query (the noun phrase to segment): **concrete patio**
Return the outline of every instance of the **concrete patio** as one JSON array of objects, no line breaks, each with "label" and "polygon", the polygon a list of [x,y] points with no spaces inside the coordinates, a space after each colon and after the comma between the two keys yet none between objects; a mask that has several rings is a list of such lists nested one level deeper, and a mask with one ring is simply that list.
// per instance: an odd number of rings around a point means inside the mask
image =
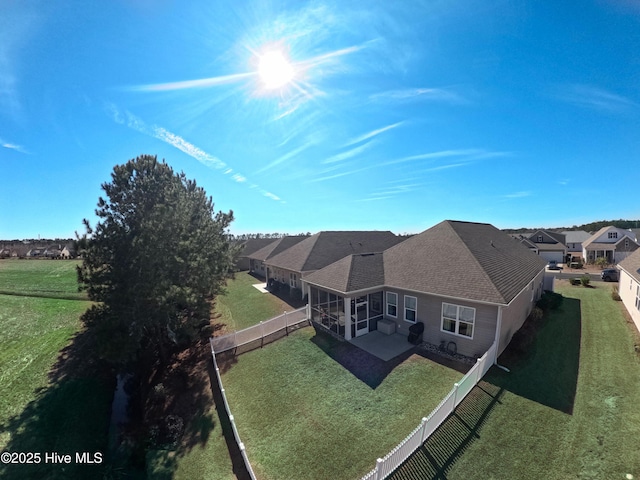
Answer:
[{"label": "concrete patio", "polygon": [[350,343],[383,360],[388,361],[409,350],[415,346],[407,341],[407,337],[397,333],[391,335],[387,335],[378,331],[374,331],[362,336],[350,339]]}]

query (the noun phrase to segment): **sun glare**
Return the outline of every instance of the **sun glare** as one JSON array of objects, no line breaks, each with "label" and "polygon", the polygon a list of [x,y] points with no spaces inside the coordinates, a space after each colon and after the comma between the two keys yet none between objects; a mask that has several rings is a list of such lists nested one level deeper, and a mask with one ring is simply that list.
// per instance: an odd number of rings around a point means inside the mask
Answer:
[{"label": "sun glare", "polygon": [[258,68],[258,74],[266,89],[275,89],[283,87],[291,81],[294,77],[295,71],[290,63],[280,51],[270,51],[260,56]]}]

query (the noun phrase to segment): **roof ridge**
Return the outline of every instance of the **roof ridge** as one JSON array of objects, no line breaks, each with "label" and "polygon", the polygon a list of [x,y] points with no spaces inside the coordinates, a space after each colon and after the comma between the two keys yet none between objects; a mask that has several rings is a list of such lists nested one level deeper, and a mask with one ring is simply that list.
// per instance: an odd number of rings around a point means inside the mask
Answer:
[{"label": "roof ridge", "polygon": [[[491,277],[487,272],[476,256],[471,250],[467,244],[462,238],[456,229],[451,225],[450,221],[447,220],[446,222],[453,231],[460,241],[473,260],[479,268],[483,276],[488,280],[490,285],[501,299],[506,303],[507,302],[503,294],[497,286]],[[493,245],[493,241],[491,241],[491,245]],[[488,225],[493,226],[490,224],[483,224]]]}]

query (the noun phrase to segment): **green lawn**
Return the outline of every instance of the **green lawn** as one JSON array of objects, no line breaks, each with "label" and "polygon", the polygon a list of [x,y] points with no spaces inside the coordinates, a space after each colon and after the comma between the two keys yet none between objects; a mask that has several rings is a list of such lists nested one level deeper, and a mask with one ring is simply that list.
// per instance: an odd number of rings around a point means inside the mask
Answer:
[{"label": "green lawn", "polygon": [[265,480],[288,479],[356,479],[374,467],[377,458],[386,454],[414,429],[451,389],[463,374],[416,355],[408,356],[402,361],[384,363],[353,346],[307,327],[265,347],[239,356],[231,366],[221,363],[222,378],[233,413],[253,467],[259,477]]},{"label": "green lawn", "polygon": [[[110,386],[90,369],[91,358],[83,347],[88,342],[80,330],[80,316],[91,303],[58,298],[72,294],[75,281],[75,262],[55,261],[24,261],[2,260],[0,264],[0,288],[11,295],[0,294],[0,382],[0,449],[12,452],[57,452],[62,454],[88,451],[105,453],[111,394]],[[45,465],[43,460],[39,465],[0,465],[0,478],[87,478],[96,474],[96,467]]]},{"label": "green lawn", "polygon": [[247,272],[237,272],[234,280],[229,280],[227,284],[227,291],[225,295],[217,297],[214,312],[216,323],[225,325],[225,331],[237,331],[254,325],[261,322],[295,308],[270,293],[262,293],[251,285],[262,282]]},{"label": "green lawn", "polygon": [[450,418],[416,455],[394,475],[393,479],[428,478],[466,479],[471,478],[514,479],[611,479],[640,478],[640,381],[640,360],[634,350],[634,338],[622,312],[622,303],[611,300],[610,285],[594,281],[594,288],[573,287],[562,281],[556,290],[566,296],[561,309],[551,314],[544,324],[529,355],[508,365],[512,373],[493,368],[456,416]]},{"label": "green lawn", "polygon": [[76,269],[79,262],[74,260],[29,260],[5,259],[0,261],[0,294],[23,295],[38,297],[72,299],[87,299],[86,294],[78,292]]}]

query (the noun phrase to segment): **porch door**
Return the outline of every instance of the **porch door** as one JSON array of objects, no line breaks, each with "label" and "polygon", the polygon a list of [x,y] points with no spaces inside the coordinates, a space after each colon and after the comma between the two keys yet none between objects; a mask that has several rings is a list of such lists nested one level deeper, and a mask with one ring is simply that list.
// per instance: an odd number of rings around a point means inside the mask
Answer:
[{"label": "porch door", "polygon": [[354,314],[355,332],[356,337],[363,335],[369,332],[369,324],[368,305],[367,296],[363,296],[355,298],[355,310]]}]

